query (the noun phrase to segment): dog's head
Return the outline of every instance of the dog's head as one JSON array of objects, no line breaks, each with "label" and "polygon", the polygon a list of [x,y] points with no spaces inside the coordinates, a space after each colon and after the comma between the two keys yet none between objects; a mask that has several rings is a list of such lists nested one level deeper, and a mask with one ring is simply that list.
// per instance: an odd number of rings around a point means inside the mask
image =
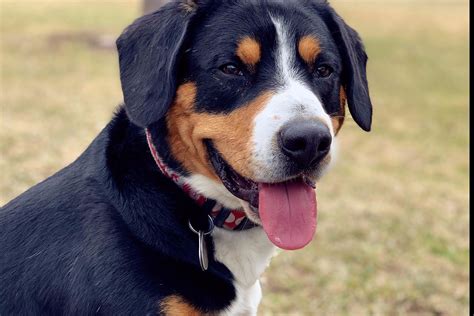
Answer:
[{"label": "dog's head", "polygon": [[[120,70],[126,110],[131,121],[142,127],[148,127],[159,121],[166,121],[167,141],[174,160],[186,171],[188,183],[201,193],[229,207],[244,207],[249,217],[257,222],[273,217],[285,218],[285,214],[266,212],[266,208],[289,210],[311,208],[308,204],[315,203],[308,188],[321,176],[333,157],[335,138],[344,121],[346,99],[352,116],[362,129],[370,131],[372,111],[366,77],[366,55],[360,39],[356,32],[343,21],[325,1],[307,0],[294,1],[246,0],[221,1],[203,0],[171,2],[157,12],[140,18],[124,31],[117,42],[120,60]],[[306,216],[302,214],[299,220],[306,221]]]}]

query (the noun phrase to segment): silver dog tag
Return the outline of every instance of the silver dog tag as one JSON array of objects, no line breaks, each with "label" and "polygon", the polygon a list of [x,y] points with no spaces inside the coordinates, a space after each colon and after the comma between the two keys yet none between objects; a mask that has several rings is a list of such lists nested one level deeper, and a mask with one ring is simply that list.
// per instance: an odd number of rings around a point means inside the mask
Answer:
[{"label": "silver dog tag", "polygon": [[214,225],[212,217],[208,216],[209,224],[209,230],[206,232],[194,229],[194,228],[191,223],[191,221],[188,222],[189,227],[191,231],[198,235],[198,253],[199,261],[202,271],[207,271],[208,267],[208,254],[207,245],[206,243],[205,236],[211,234],[214,228]]},{"label": "silver dog tag", "polygon": [[199,259],[200,265],[202,270],[205,271],[208,269],[208,257],[207,246],[204,232],[200,231],[199,234]]}]

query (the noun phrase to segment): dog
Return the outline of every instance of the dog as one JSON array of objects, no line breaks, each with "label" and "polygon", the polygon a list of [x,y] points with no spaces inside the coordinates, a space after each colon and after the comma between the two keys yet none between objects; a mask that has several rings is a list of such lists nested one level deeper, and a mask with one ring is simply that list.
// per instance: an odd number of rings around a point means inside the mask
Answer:
[{"label": "dog", "polygon": [[255,315],[262,295],[259,280],[277,248],[292,250],[303,248],[315,235],[317,213],[315,185],[334,160],[336,136],[344,123],[346,102],[354,121],[365,131],[371,130],[372,108],[366,74],[367,55],[360,37],[334,10],[326,1],[308,0],[291,1],[253,0],[216,1],[212,0],[172,1],[155,12],[137,19],[117,39],[120,74],[124,100],[111,121],[76,161],[5,205],[0,211],[0,315]]}]

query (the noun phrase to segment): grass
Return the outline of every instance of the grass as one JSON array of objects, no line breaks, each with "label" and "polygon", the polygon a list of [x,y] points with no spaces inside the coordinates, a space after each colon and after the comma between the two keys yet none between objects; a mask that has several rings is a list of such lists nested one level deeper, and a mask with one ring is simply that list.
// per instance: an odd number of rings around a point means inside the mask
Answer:
[{"label": "grass", "polygon": [[[281,253],[273,261],[263,279],[264,299],[260,311],[261,315],[462,315],[468,312],[469,247],[468,182],[468,62],[468,1],[332,1],[341,14],[364,38],[369,56],[369,79],[375,111],[373,133],[365,134],[349,119],[339,136],[340,152],[339,163],[318,186],[319,220],[318,234],[314,242],[302,251]],[[96,33],[114,37],[139,14],[139,3],[131,0],[115,1],[1,1],[1,60],[0,205],[4,203],[72,161],[80,154],[109,119],[121,96],[115,51],[97,48],[87,40]]]}]

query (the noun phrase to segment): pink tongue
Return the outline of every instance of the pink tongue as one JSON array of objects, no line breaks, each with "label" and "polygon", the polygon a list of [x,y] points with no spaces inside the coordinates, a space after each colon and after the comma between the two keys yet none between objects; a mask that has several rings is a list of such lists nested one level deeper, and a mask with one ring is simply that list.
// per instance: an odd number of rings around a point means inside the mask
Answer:
[{"label": "pink tongue", "polygon": [[271,242],[280,248],[288,250],[294,250],[302,248],[310,242],[315,234],[317,209],[316,202],[316,194],[313,188],[305,183],[301,180],[274,184],[259,184],[259,212],[263,227]]}]

